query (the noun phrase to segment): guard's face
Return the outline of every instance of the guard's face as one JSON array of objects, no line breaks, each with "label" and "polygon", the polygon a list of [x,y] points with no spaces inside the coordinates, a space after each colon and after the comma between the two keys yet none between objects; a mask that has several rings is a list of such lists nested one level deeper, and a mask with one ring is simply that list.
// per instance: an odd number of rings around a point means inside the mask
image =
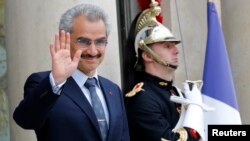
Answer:
[{"label": "guard's face", "polygon": [[85,16],[81,15],[77,17],[76,17],[73,23],[73,26],[71,36],[71,56],[73,57],[75,53],[78,49],[82,49],[82,53],[80,61],[78,65],[78,69],[90,76],[94,74],[96,69],[103,60],[105,53],[105,49],[107,44],[107,40],[106,29],[103,21],[97,21],[91,22],[93,21],[88,21]]},{"label": "guard's face", "polygon": [[179,51],[177,47],[176,48],[176,43],[172,42],[160,42],[152,44],[152,50],[162,59],[166,61],[170,64],[178,66],[178,57]]}]

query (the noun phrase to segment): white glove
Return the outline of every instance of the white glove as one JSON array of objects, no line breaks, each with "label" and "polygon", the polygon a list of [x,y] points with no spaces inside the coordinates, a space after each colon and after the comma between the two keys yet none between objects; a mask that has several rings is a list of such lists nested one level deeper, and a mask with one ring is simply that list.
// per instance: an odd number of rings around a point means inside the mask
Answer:
[{"label": "white glove", "polygon": [[198,132],[201,137],[201,140],[204,140],[205,136],[204,127],[204,116],[202,106],[198,106],[198,105],[202,105],[202,96],[200,90],[199,90],[197,85],[198,85],[196,81],[185,81],[187,82],[183,83],[184,87],[184,93],[187,99],[188,99],[194,103],[197,103],[195,104],[190,104],[188,105],[184,120],[183,121],[183,125],[184,127],[188,127],[194,129]]},{"label": "white glove", "polygon": [[183,83],[184,89],[184,91],[185,97],[193,102],[198,104],[201,105],[202,103],[202,96],[200,90],[199,90],[197,85],[198,85],[196,81],[190,82],[192,81],[187,81]]},{"label": "white glove", "polygon": [[[193,104],[194,105],[200,106],[203,110],[207,112],[208,111],[213,111],[214,109],[214,108],[207,105],[202,102],[202,95],[200,91],[201,88],[203,84],[201,80],[194,81],[186,80],[187,81],[183,83],[184,89],[185,98],[182,96],[178,96],[172,95],[170,98],[171,101],[178,103],[185,105],[184,106]],[[198,84],[199,82],[200,84],[200,85]]]}]

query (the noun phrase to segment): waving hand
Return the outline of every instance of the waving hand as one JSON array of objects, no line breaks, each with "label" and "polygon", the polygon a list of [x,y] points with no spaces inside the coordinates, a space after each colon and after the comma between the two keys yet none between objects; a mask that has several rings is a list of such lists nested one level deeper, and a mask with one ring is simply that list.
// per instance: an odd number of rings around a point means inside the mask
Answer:
[{"label": "waving hand", "polygon": [[54,44],[50,44],[50,51],[52,59],[52,74],[54,78],[56,84],[59,84],[66,80],[66,79],[72,75],[72,74],[76,69],[78,65],[80,58],[81,54],[81,50],[77,50],[75,54],[72,56],[71,57],[70,48],[70,35],[69,33],[65,33],[65,31],[61,31],[60,34],[60,38],[57,32],[55,35]]}]

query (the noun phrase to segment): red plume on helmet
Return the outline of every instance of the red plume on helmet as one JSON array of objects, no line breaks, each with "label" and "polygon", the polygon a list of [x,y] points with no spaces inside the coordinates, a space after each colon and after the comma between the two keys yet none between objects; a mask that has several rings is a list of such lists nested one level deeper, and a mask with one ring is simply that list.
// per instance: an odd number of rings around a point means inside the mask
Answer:
[{"label": "red plume on helmet", "polygon": [[[148,8],[150,8],[150,6],[151,0],[137,0],[138,5],[141,10],[142,11]],[[156,18],[158,22],[163,23],[163,18],[162,14],[161,14],[156,17]],[[158,2],[158,6],[162,5],[161,4],[161,0],[156,0],[154,1]]]}]

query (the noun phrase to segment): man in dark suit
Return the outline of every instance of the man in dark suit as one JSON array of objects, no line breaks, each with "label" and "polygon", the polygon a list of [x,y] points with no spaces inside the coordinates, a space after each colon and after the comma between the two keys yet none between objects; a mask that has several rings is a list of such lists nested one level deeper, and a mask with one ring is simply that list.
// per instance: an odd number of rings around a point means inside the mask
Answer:
[{"label": "man in dark suit", "polygon": [[[66,11],[61,18],[59,28],[60,34],[55,34],[54,43],[50,45],[50,51],[52,59],[52,71],[34,73],[27,78],[24,88],[24,98],[15,110],[13,116],[16,123],[25,129],[34,129],[37,136],[38,141],[129,141],[127,121],[122,95],[119,87],[109,80],[97,74],[97,68],[103,60],[107,43],[107,39],[110,31],[110,26],[106,15],[103,10],[96,6],[87,4],[80,4]],[[91,90],[88,85],[89,80],[92,80],[94,89]],[[96,96],[95,101],[93,99],[93,92]],[[98,107],[96,111],[94,107]]]}]

